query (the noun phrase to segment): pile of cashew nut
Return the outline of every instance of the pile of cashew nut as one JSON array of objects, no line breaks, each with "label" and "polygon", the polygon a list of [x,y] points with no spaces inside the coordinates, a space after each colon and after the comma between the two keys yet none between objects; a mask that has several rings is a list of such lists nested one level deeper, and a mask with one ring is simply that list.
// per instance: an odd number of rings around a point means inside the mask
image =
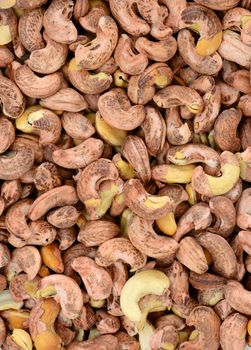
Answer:
[{"label": "pile of cashew nut", "polygon": [[251,32],[251,0],[0,0],[0,349],[8,350],[242,350],[251,343]]}]

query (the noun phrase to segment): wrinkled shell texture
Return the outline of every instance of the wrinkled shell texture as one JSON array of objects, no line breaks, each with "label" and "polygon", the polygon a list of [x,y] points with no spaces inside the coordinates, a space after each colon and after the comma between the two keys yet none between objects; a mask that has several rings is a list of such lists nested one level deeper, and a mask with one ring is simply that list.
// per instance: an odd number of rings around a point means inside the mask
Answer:
[{"label": "wrinkled shell texture", "polygon": [[236,350],[251,349],[251,40],[251,0],[0,0],[0,350]]}]

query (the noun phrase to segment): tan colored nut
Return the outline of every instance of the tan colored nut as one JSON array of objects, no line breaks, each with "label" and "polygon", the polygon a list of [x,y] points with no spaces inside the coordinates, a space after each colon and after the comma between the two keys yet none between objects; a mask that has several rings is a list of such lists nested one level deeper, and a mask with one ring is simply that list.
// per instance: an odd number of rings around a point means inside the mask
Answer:
[{"label": "tan colored nut", "polygon": [[129,238],[135,248],[136,248],[140,251],[148,256],[158,259],[164,259],[175,254],[175,253],[178,248],[178,244],[174,239],[160,236],[156,234],[153,228],[153,222],[143,219],[136,215],[133,215],[129,221],[128,230],[128,234]]},{"label": "tan colored nut", "polygon": [[133,337],[129,336],[126,332],[120,331],[116,334],[116,336],[119,342],[119,346],[121,350],[139,350],[139,342]]},{"label": "tan colored nut", "polygon": [[4,68],[8,66],[14,60],[14,56],[10,50],[5,46],[1,46],[0,49],[0,68]]},{"label": "tan colored nut", "polygon": [[82,225],[81,225],[79,233],[77,239],[80,242],[84,244],[88,247],[94,246],[98,246],[104,242],[113,238],[118,235],[120,231],[118,226],[114,223],[109,221],[101,220],[97,220],[99,221],[88,221]]},{"label": "tan colored nut", "polygon": [[1,197],[3,198],[5,205],[6,208],[15,203],[21,198],[22,194],[22,188],[20,180],[13,180],[7,181],[7,180],[3,182],[1,189]]},{"label": "tan colored nut", "polygon": [[222,321],[224,321],[233,311],[232,307],[229,305],[225,299],[223,299],[216,304],[214,308],[215,312],[218,314]]},{"label": "tan colored nut", "polygon": [[89,304],[84,304],[86,305],[83,305],[80,315],[77,318],[73,320],[73,325],[74,325],[76,329],[86,330],[90,330],[92,326],[96,323],[96,317],[93,310]]},{"label": "tan colored nut", "polygon": [[9,79],[5,77],[0,75],[0,99],[2,106],[3,113],[7,116],[14,119],[18,118],[24,111],[25,105],[25,99],[21,92],[14,82],[13,82]]},{"label": "tan colored nut", "polygon": [[239,347],[240,349],[245,347],[245,338],[247,327],[248,320],[245,316],[238,313],[234,313],[226,318],[223,322],[220,328],[220,342],[223,350],[229,350],[234,348],[238,349]]},{"label": "tan colored nut", "polygon": [[45,162],[43,162],[36,168],[34,176],[34,180],[33,180],[37,190],[41,193],[48,191],[52,189],[61,185],[61,180],[58,171],[56,167],[53,163]]},{"label": "tan colored nut", "polygon": [[223,300],[224,296],[224,286],[223,288],[219,288],[203,290],[199,290],[197,296],[197,297],[199,304],[212,307],[216,305],[219,301]]},{"label": "tan colored nut", "polygon": [[216,234],[211,233],[207,232],[202,233],[196,238],[200,245],[208,250],[212,257],[213,261],[214,270],[222,276],[227,278],[231,278],[235,275],[237,267],[237,262],[236,257],[233,250],[227,241],[222,237]]},{"label": "tan colored nut", "polygon": [[34,153],[34,161],[38,163],[41,163],[43,160],[44,159],[43,150],[40,144],[39,145],[39,140],[37,136],[29,134],[18,134],[20,135],[16,135],[15,141],[11,148],[14,150],[16,150],[21,147],[29,148],[33,149]]},{"label": "tan colored nut", "polygon": [[222,11],[230,9],[234,7],[238,4],[238,1],[236,0],[211,0],[209,3],[208,0],[195,0],[195,2],[202,5],[210,8],[214,10],[217,10]]},{"label": "tan colored nut", "polygon": [[62,251],[66,250],[70,247],[72,246],[76,239],[76,235],[75,231],[73,227],[72,227],[68,229],[61,229],[57,230],[56,238],[59,242],[59,249]]},{"label": "tan colored nut", "polygon": [[102,300],[107,298],[110,296],[112,288],[112,280],[109,273],[102,267],[98,265],[93,259],[86,257],[78,257],[73,260],[71,264],[73,269],[80,274],[82,280],[90,297],[95,300]]},{"label": "tan colored nut", "polygon": [[166,117],[167,138],[171,145],[180,145],[188,143],[192,138],[192,133],[187,123],[183,123],[181,119],[178,107],[176,107],[172,108],[166,109],[166,114],[165,119]]},{"label": "tan colored nut", "polygon": [[40,252],[43,264],[52,270],[57,273],[61,273],[64,271],[64,267],[61,256],[61,253],[56,243],[52,243],[48,245],[41,248]]},{"label": "tan colored nut", "polygon": [[115,146],[121,146],[124,142],[126,138],[127,134],[126,131],[115,128],[106,123],[102,117],[101,116],[99,112],[96,113],[95,124],[96,130],[99,135],[104,141],[110,145]]},{"label": "tan colored nut", "polygon": [[60,208],[54,210],[50,212],[47,216],[47,221],[52,225],[58,228],[69,228],[73,226],[77,223],[78,217],[80,216],[80,212],[73,206],[64,206]]},{"label": "tan colored nut", "polygon": [[68,53],[68,49],[67,45],[59,43],[53,40],[44,32],[43,37],[46,43],[46,46],[44,46],[44,43],[42,47],[34,49],[31,53],[28,60],[26,60],[26,63],[32,71],[42,74],[49,74],[54,73],[64,66]]},{"label": "tan colored nut", "polygon": [[88,118],[80,113],[78,113],[64,112],[61,118],[62,124],[63,127],[68,135],[74,139],[83,139],[81,140],[87,139],[92,136],[95,132],[95,129]]},{"label": "tan colored nut", "polygon": [[10,261],[11,257],[8,247],[1,243],[0,244],[0,266],[1,268],[7,265]]},{"label": "tan colored nut", "polygon": [[68,347],[68,350],[80,350],[84,348],[84,349],[89,350],[97,348],[103,347],[104,350],[117,350],[118,348],[118,340],[115,336],[107,334],[105,335],[100,335],[96,337],[93,339],[86,340],[80,343],[79,341],[75,341],[71,343]]},{"label": "tan colored nut", "polygon": [[101,115],[107,123],[113,127],[123,130],[132,130],[137,127],[141,125],[145,117],[145,111],[143,105],[137,105],[131,106],[129,99],[124,89],[119,88],[115,88],[105,93],[99,98],[98,105],[99,111]]},{"label": "tan colored nut", "polygon": [[217,82],[217,86],[219,86],[221,94],[221,103],[226,106],[229,107],[236,103],[238,100],[239,102],[240,95],[239,91],[233,87],[223,82]]},{"label": "tan colored nut", "polygon": [[124,238],[113,238],[103,243],[99,246],[95,260],[98,265],[107,267],[120,260],[130,265],[131,271],[135,271],[143,267],[146,263],[146,255],[136,248],[128,239]]},{"label": "tan colored nut", "polygon": [[[174,261],[167,271],[167,274],[170,280],[170,296],[174,303],[181,304],[186,304],[190,297],[189,296],[189,281],[187,269],[179,262],[179,261],[175,260]],[[184,322],[176,316],[175,315],[167,315],[166,317],[164,316],[163,322],[161,322],[159,318],[156,325],[159,326],[164,323],[166,325],[171,325],[175,325],[175,328],[183,328],[180,324],[176,327],[178,318],[178,322],[182,324]],[[175,323],[175,324],[172,323],[167,321],[167,319],[171,320],[173,316]],[[166,319],[165,323],[164,319]]]},{"label": "tan colored nut", "polygon": [[0,135],[1,139],[0,148],[0,153],[3,153],[14,143],[15,139],[15,130],[13,125],[7,118],[1,117],[0,118]]},{"label": "tan colored nut", "polygon": [[225,290],[225,298],[227,302],[231,305],[233,309],[246,315],[250,315],[250,307],[249,309],[250,303],[250,292],[243,287],[242,284],[237,281],[228,281]]},{"label": "tan colored nut", "polygon": [[242,192],[239,202],[238,200],[237,211],[237,224],[240,228],[244,230],[249,230],[247,229],[251,228],[251,217],[249,213],[249,204],[251,197],[251,189],[246,189]]},{"label": "tan colored nut", "polygon": [[96,32],[98,28],[98,24],[100,17],[109,15],[110,13],[109,8],[104,1],[92,1],[90,4],[90,8],[88,13],[84,16],[79,17],[79,22],[82,27],[86,30],[94,33]]},{"label": "tan colored nut", "polygon": [[7,310],[1,312],[1,317],[3,317],[8,323],[8,328],[11,330],[13,330],[17,328],[20,329],[27,329],[28,327],[28,321],[30,313],[28,310]]},{"label": "tan colored nut", "polygon": [[251,156],[251,147],[247,147],[245,151],[241,153],[237,153],[236,155],[240,163],[240,171],[241,169],[240,175],[241,179],[242,179],[245,181],[250,182],[251,178],[251,171],[250,167],[251,163],[250,164],[251,159],[250,154]]}]

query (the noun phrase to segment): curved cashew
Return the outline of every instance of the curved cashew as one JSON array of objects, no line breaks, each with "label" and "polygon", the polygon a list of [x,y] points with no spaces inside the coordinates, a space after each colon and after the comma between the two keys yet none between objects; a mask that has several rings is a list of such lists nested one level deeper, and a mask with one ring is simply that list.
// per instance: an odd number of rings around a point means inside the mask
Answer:
[{"label": "curved cashew", "polygon": [[16,150],[21,147],[24,147],[33,149],[34,153],[34,161],[38,163],[40,163],[42,162],[44,157],[42,148],[38,141],[38,137],[34,135],[24,134],[18,134],[20,135],[16,135],[15,141],[11,148],[14,150]]},{"label": "curved cashew", "polygon": [[3,198],[4,202],[6,208],[15,203],[21,198],[22,194],[22,188],[20,180],[13,180],[9,181],[4,181],[1,188],[1,197]]},{"label": "curved cashew", "polygon": [[0,156],[0,178],[3,180],[15,180],[20,178],[21,177],[28,171],[32,168],[34,161],[34,154],[32,149],[30,148],[20,146],[15,150],[8,151],[8,152]]},{"label": "curved cashew", "polygon": [[96,38],[92,41],[84,45],[78,45],[76,49],[75,54],[76,63],[84,69],[89,70],[93,70],[98,68],[102,66],[111,56],[116,46],[118,38],[118,28],[115,22],[112,17],[108,16],[102,16],[99,20],[96,34]]},{"label": "curved cashew", "polygon": [[187,6],[187,1],[185,0],[178,0],[175,2],[175,6],[173,6],[173,4],[172,0],[162,0],[163,4],[167,7],[169,11],[169,15],[167,19],[165,20],[165,24],[169,26],[173,31],[175,33],[179,30],[179,26],[180,16],[182,12]]},{"label": "curved cashew", "polygon": [[105,2],[101,1],[93,1],[90,5],[90,9],[88,13],[84,16],[79,17],[79,22],[82,27],[86,30],[90,32],[96,33],[98,26],[99,21],[102,16],[109,16],[110,12],[108,7]]},{"label": "curved cashew", "polygon": [[213,226],[212,226],[207,229],[211,232],[216,233],[221,236],[225,238],[227,238],[233,231],[236,224],[236,213],[235,208],[232,201],[229,199],[225,197],[221,196],[217,196],[210,199],[209,204],[210,209],[212,213],[216,216],[216,220]]},{"label": "curved cashew", "polygon": [[228,316],[223,322],[220,328],[220,342],[223,350],[238,349],[244,349],[245,347],[245,337],[247,329],[248,319],[247,317],[238,313],[234,313],[234,314]]},{"label": "curved cashew", "polygon": [[83,304],[83,297],[82,292],[80,288],[76,282],[71,278],[67,276],[59,274],[55,274],[42,278],[39,284],[39,288],[37,292],[37,296],[45,298],[52,296],[60,305],[64,316],[70,319],[74,319],[78,317],[81,311]]},{"label": "curved cashew", "polygon": [[121,27],[129,34],[135,36],[139,36],[144,35],[150,32],[150,27],[145,20],[144,20],[136,15],[135,10],[133,7],[134,3],[128,0],[122,0],[118,2],[117,0],[109,0],[109,3],[111,11],[114,17],[118,22]]},{"label": "curved cashew", "polygon": [[196,115],[194,119],[194,130],[196,133],[200,133],[209,132],[211,131],[214,125],[215,120],[219,120],[217,118],[220,112],[221,102],[221,97],[222,99],[221,92],[219,86],[214,86],[211,91],[207,92],[203,97],[204,107],[205,105],[203,112],[199,114]]},{"label": "curved cashew", "polygon": [[58,228],[69,228],[75,225],[80,215],[80,214],[77,209],[73,206],[64,206],[60,208],[54,210],[50,212],[47,216],[47,221],[52,225]]},{"label": "curved cashew", "polygon": [[[217,86],[219,86],[221,94],[221,103],[226,106],[229,107],[236,103],[236,102],[240,100],[240,92],[236,89],[233,87],[229,85],[224,82],[217,82]],[[240,109],[239,105],[238,106]]]},{"label": "curved cashew", "polygon": [[100,335],[96,337],[93,339],[86,340],[82,342],[76,341],[72,342],[68,347],[68,350],[90,350],[94,349],[103,348],[102,350],[117,350],[118,348],[118,340],[115,336],[107,334],[108,335]]},{"label": "curved cashew", "polygon": [[30,312],[29,321],[29,331],[33,341],[34,341],[34,345],[37,350],[45,350],[48,348],[60,349],[62,345],[62,341],[58,334],[55,331],[54,323],[60,311],[60,307],[52,298],[37,302]]},{"label": "curved cashew", "polygon": [[96,323],[97,329],[100,333],[101,334],[105,334],[109,333],[111,334],[116,333],[119,331],[120,327],[120,323],[119,318],[112,315],[110,315],[106,312],[102,310],[97,310],[96,315],[97,321]]},{"label": "curved cashew", "polygon": [[145,117],[145,113],[143,105],[137,105],[131,106],[130,102],[125,91],[120,88],[115,88],[104,94],[99,98],[98,105],[99,111],[104,120],[110,125],[118,129],[127,130],[132,130],[140,126],[143,121]]},{"label": "curved cashew", "polygon": [[196,114],[200,113],[203,108],[203,101],[199,94],[195,90],[188,87],[176,85],[172,85],[164,88],[157,92],[153,98],[153,101],[160,107],[165,108],[169,108],[181,106],[185,106],[191,113]]},{"label": "curved cashew", "polygon": [[12,251],[11,259],[7,266],[6,265],[6,270],[7,280],[10,281],[18,274],[23,271],[27,274],[28,280],[33,280],[36,276],[41,266],[41,257],[39,253],[38,249],[32,246],[26,246],[21,248],[17,248]]},{"label": "curved cashew", "polygon": [[[71,88],[65,88],[61,89],[53,95],[46,98],[40,100],[39,102],[42,107],[55,110],[63,110],[65,111],[63,115],[62,122],[66,119],[65,114],[67,116],[71,113],[74,117],[74,114],[70,112],[79,112],[87,108],[87,103],[82,95],[75,90]],[[75,124],[74,122],[72,127],[74,128]],[[82,119],[84,119],[82,115],[81,114]]]},{"label": "curved cashew", "polygon": [[183,29],[179,31],[177,39],[179,52],[184,60],[192,69],[201,74],[205,74],[210,75],[217,74],[221,70],[222,66],[222,59],[220,55],[216,52],[209,56],[203,56],[199,55],[196,51],[194,40],[191,32],[187,29]]},{"label": "curved cashew", "polygon": [[22,199],[16,203],[11,206],[6,213],[5,222],[7,230],[14,235],[24,240],[29,239],[32,233],[26,221],[28,217],[29,211],[33,202],[31,199]]},{"label": "curved cashew", "polygon": [[222,237],[216,234],[207,232],[202,233],[196,238],[200,245],[208,250],[212,257],[213,261],[214,270],[222,276],[227,278],[231,278],[235,275],[237,267],[237,260],[235,254],[233,250],[227,241]]},{"label": "curved cashew", "polygon": [[68,53],[68,49],[67,45],[59,43],[53,40],[44,32],[43,37],[46,42],[46,46],[39,47],[33,50],[29,57],[29,59],[25,62],[29,67],[33,71],[42,74],[50,74],[55,72],[59,70],[65,63]]},{"label": "curved cashew", "polygon": [[1,75],[0,76],[0,101],[2,105],[2,109],[4,114],[9,117],[15,119],[19,117],[24,111],[25,105],[26,102],[24,97],[18,87],[9,79]]},{"label": "curved cashew", "polygon": [[249,213],[249,208],[251,197],[251,189],[247,188],[249,189],[245,189],[242,193],[239,201],[237,205],[237,224],[241,229],[245,230],[249,230],[251,227],[251,217]]},{"label": "curved cashew", "polygon": [[124,190],[125,200],[128,207],[136,214],[144,219],[151,220],[155,220],[164,216],[168,212],[173,210],[175,206],[173,199],[167,196],[159,196],[151,195],[147,193],[140,181],[135,179],[131,179],[126,182],[124,186]]},{"label": "curved cashew", "polygon": [[42,8],[38,8],[30,11],[25,12],[23,16],[21,16],[21,17],[18,24],[18,29],[19,39],[20,39],[23,46],[30,52],[41,49],[44,47],[44,42],[42,36],[40,32],[42,28],[43,24],[43,19],[44,11]]},{"label": "curved cashew", "polygon": [[206,164],[206,170],[209,174],[214,175],[218,175],[220,168],[220,159],[219,155],[216,151],[209,147],[205,145],[199,144],[187,144],[182,146],[172,147],[168,150],[167,156],[169,161],[174,164],[181,165],[194,164],[192,163],[202,162]]},{"label": "curved cashew", "polygon": [[236,136],[238,124],[240,123],[242,116],[241,110],[232,108],[231,109],[223,111],[217,118],[214,125],[214,134],[215,140],[219,147],[224,151],[236,152],[240,150],[241,144],[240,139]]},{"label": "curved cashew", "polygon": [[220,21],[216,14],[212,11],[202,6],[196,5],[192,6],[189,6],[182,11],[180,17],[179,28],[188,28],[195,31],[201,35],[197,43],[196,47],[196,51],[198,55],[204,56],[208,56],[213,54],[219,47],[221,43],[222,37],[222,26]]},{"label": "curved cashew", "polygon": [[98,246],[106,241],[107,241],[119,235],[120,230],[118,226],[114,223],[109,221],[101,220],[97,220],[99,221],[88,221],[81,226],[78,235],[77,240],[82,243],[87,247]]},{"label": "curved cashew", "polygon": [[129,238],[133,245],[135,247],[141,252],[146,255],[157,259],[165,259],[175,254],[178,248],[178,243],[172,238],[164,237],[157,235],[153,228],[153,222],[143,219],[136,215],[133,215],[129,221],[128,230],[128,234]]},{"label": "curved cashew", "polygon": [[[122,72],[126,73],[130,75],[138,75],[144,72],[148,64],[148,59],[145,53],[138,50],[138,47],[135,48],[141,53],[137,54],[133,51],[133,41],[128,35],[123,33],[120,37],[117,44],[114,54],[115,61],[120,68]],[[137,45],[137,41],[135,45]]]},{"label": "curved cashew", "polygon": [[[170,296],[174,303],[181,304],[185,304],[189,299],[189,284],[188,273],[185,267],[181,263],[176,260],[172,264],[168,269],[167,272],[170,282]],[[162,326],[168,325],[172,325],[176,328],[182,328],[183,321],[174,315],[166,315],[168,316],[163,316],[162,320],[158,319],[157,323],[157,327]]]},{"label": "curved cashew", "polygon": [[39,141],[41,145],[49,143],[53,143],[53,144],[58,142],[61,134],[62,125],[60,119],[57,114],[47,109],[45,109],[39,106],[34,106],[25,110],[22,116],[16,120],[16,128],[22,131],[27,133],[31,133],[39,135]]},{"label": "curved cashew", "polygon": [[241,34],[241,39],[245,44],[250,45],[251,41],[250,40],[250,18],[251,12],[243,8],[238,7],[232,9],[228,11],[227,12],[223,18],[222,22],[224,30],[225,29],[238,29],[238,30]]},{"label": "curved cashew", "polygon": [[92,125],[88,118],[87,118],[80,113],[78,113],[64,112],[61,118],[62,125],[68,135],[74,139],[78,139],[82,140],[87,139],[92,136],[95,132],[95,128]]},{"label": "curved cashew", "polygon": [[15,130],[14,126],[7,118],[1,117],[0,118],[0,154],[3,153],[14,143],[15,139]]},{"label": "curved cashew", "polygon": [[225,11],[223,10],[228,10],[234,7],[238,4],[239,1],[237,0],[209,0],[211,1],[205,0],[195,0],[195,2],[201,5],[205,6],[214,10]]},{"label": "curved cashew", "polygon": [[14,56],[10,50],[5,46],[1,46],[0,49],[0,68],[4,68],[8,66],[14,60]]},{"label": "curved cashew", "polygon": [[248,69],[250,68],[251,51],[251,47],[242,42],[241,39],[240,34],[230,30],[226,30],[224,31],[223,32],[223,38],[220,46],[218,50],[218,51],[222,58],[231,62],[234,62]]},{"label": "curved cashew", "polygon": [[136,248],[128,239],[124,238],[115,238],[108,240],[100,245],[98,249],[97,254],[95,258],[96,263],[101,266],[109,266],[116,262],[121,260],[125,263],[129,264],[132,272],[144,267],[146,263],[146,255],[140,251],[136,249]]},{"label": "curved cashew", "polygon": [[45,98],[54,94],[61,88],[63,78],[60,72],[53,73],[45,76],[41,78],[36,75],[28,66],[24,65],[19,65],[14,71],[14,78],[16,83],[22,92],[26,95],[33,98]]},{"label": "curved cashew", "polygon": [[251,315],[251,306],[250,302],[251,300],[250,298],[251,292],[245,289],[240,282],[236,281],[232,280],[234,281],[228,281],[224,291],[226,301],[230,304],[233,309],[237,311],[246,315]]},{"label": "curved cashew", "polygon": [[223,64],[222,77],[225,83],[229,84],[232,87],[240,91],[240,92],[247,93],[247,94],[251,92],[251,86],[249,76],[249,70],[245,69],[238,69],[238,66],[234,63],[229,62],[224,60]]},{"label": "curved cashew", "polygon": [[169,286],[169,280],[167,276],[163,272],[156,270],[148,270],[139,272],[132,277],[128,279],[123,288],[121,294],[120,301],[120,305],[122,310],[127,318],[131,321],[136,322],[140,322],[142,317],[142,313],[139,307],[139,302],[141,298],[150,294],[160,296],[164,294],[166,290]]},{"label": "curved cashew", "polygon": [[59,149],[55,150],[52,154],[52,159],[54,163],[65,168],[72,169],[76,169],[83,168],[95,161],[99,159],[102,155],[104,149],[104,145],[102,141],[98,139],[93,138],[89,138],[84,141],[77,146],[65,150],[63,149]]},{"label": "curved cashew", "polygon": [[87,291],[90,297],[95,300],[102,300],[107,298],[110,296],[112,288],[112,280],[109,273],[102,267],[98,265],[93,259],[86,257],[78,257],[73,259],[71,265],[74,270],[79,273]]},{"label": "curved cashew", "polygon": [[72,15],[73,11],[73,2],[70,0],[53,0],[48,8],[45,12],[43,22],[46,32],[50,38],[57,42],[64,44],[69,44],[77,40],[77,30],[71,20]]},{"label": "curved cashew", "polygon": [[126,137],[126,139],[122,147],[122,154],[127,160],[131,165],[133,168],[137,173],[139,177],[143,182],[147,182],[150,181],[151,177],[151,172],[148,153],[145,144],[141,138],[137,136],[131,135]]},{"label": "curved cashew", "polygon": [[177,43],[174,37],[170,36],[164,40],[158,41],[159,42],[152,41],[144,37],[140,37],[136,40],[135,44],[135,48],[139,51],[141,55],[146,55],[148,59],[153,60],[159,62],[166,62],[170,60],[175,54],[177,50]]},{"label": "curved cashew", "polygon": [[218,350],[220,343],[220,320],[218,316],[211,308],[204,306],[195,307],[186,320],[186,324],[189,326],[194,326],[198,333],[197,337],[193,340],[185,342],[180,345],[180,349],[182,350],[194,348],[194,349],[198,348],[202,348],[210,350]]},{"label": "curved cashew", "polygon": [[210,225],[212,221],[212,216],[210,210],[210,209],[207,204],[203,203],[197,203],[187,210],[182,216],[179,221],[177,226],[177,230],[173,238],[177,240],[178,241],[186,234],[192,230],[200,231],[201,230],[207,229]]},{"label": "curved cashew", "polygon": [[195,166],[193,164],[183,165],[164,164],[162,165],[158,165],[153,167],[152,170],[152,178],[153,180],[162,182],[167,183],[177,183],[183,184],[191,182],[192,175],[194,170],[195,170]]},{"label": "curved cashew", "polygon": [[74,57],[70,62],[68,68],[69,79],[74,87],[85,94],[98,94],[108,89],[112,83],[112,79],[111,75],[103,72],[92,74],[88,71],[84,69],[76,63],[76,59]]},{"label": "curved cashew", "polygon": [[33,203],[30,209],[29,214],[30,219],[34,221],[39,219],[48,212],[51,208],[67,205],[75,205],[78,201],[78,197],[76,191],[74,187],[68,185],[64,185],[53,189],[43,194],[36,199]]},{"label": "curved cashew", "polygon": [[43,162],[45,163],[42,163],[35,169],[34,178],[33,180],[37,190],[41,193],[43,193],[61,185],[61,179],[58,172],[56,165],[52,163],[47,162]]},{"label": "curved cashew", "polygon": [[251,120],[248,118],[244,118],[246,119],[242,120],[240,132],[240,137],[241,143],[243,150],[246,150],[249,146],[250,148],[251,144],[248,136],[251,128]]},{"label": "curved cashew", "polygon": [[208,263],[206,259],[206,257],[202,248],[196,240],[192,237],[184,237],[180,242],[178,251],[176,255],[177,259],[185,266],[189,268],[190,271],[193,271],[199,274],[201,274],[205,273],[208,269]]},{"label": "curved cashew", "polygon": [[29,227],[31,231],[31,235],[25,242],[26,244],[31,245],[39,245],[44,246],[52,243],[55,239],[57,234],[57,230],[45,220],[36,220],[38,221],[31,222],[29,226]]},{"label": "curved cashew", "polygon": [[192,133],[189,127],[188,123],[183,123],[181,119],[178,107],[174,107],[176,108],[172,108],[166,109],[166,117],[165,115],[166,120],[167,138],[170,144],[175,145],[180,145],[188,143],[192,138]]},{"label": "curved cashew", "polygon": [[164,88],[170,84],[173,78],[173,74],[171,69],[169,68],[167,64],[163,63],[155,63],[146,68],[144,72],[137,76],[132,76],[129,81],[128,88],[127,92],[130,99],[134,104],[140,104],[144,105],[151,101],[155,93],[155,86],[160,88]]},{"label": "curved cashew", "polygon": [[193,171],[192,180],[192,185],[195,191],[199,193],[208,197],[211,197],[224,194],[232,189],[237,182],[240,174],[240,169],[237,158],[231,153],[225,150],[220,156],[221,162],[221,177],[215,177],[208,175],[207,176],[200,165]]}]

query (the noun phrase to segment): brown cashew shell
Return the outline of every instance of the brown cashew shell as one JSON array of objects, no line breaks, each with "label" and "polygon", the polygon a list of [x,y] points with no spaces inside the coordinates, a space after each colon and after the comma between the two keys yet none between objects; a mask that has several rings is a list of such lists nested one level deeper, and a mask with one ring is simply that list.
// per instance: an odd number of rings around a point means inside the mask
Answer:
[{"label": "brown cashew shell", "polygon": [[47,216],[47,221],[52,225],[58,228],[69,228],[75,225],[80,215],[80,214],[74,206],[67,205],[69,206],[64,206],[60,208],[54,210],[50,212]]},{"label": "brown cashew shell", "polygon": [[13,124],[7,118],[1,117],[0,118],[0,154],[4,153],[14,142],[15,140],[15,128]]},{"label": "brown cashew shell", "polygon": [[144,182],[146,182],[150,181],[151,177],[151,172],[148,153],[146,146],[144,142],[140,137],[132,135],[126,137],[126,139],[122,147],[122,154],[136,171],[140,179]]},{"label": "brown cashew shell", "polygon": [[232,308],[238,312],[239,312],[246,315],[251,315],[251,297],[250,299],[251,292],[245,289],[240,282],[236,281],[232,280],[234,281],[228,281],[228,282],[225,288],[225,293],[224,291],[226,301],[230,304]]},{"label": "brown cashew shell", "polygon": [[135,271],[139,269],[144,267],[146,263],[146,255],[140,251],[126,238],[114,238],[104,242],[99,247],[96,255],[95,260],[98,265],[107,267],[118,261],[122,261],[127,264],[131,267],[130,271]]},{"label": "brown cashew shell", "polygon": [[62,125],[68,135],[74,139],[87,139],[92,136],[95,132],[95,129],[91,123],[85,116],[80,113],[64,112],[61,118]]},{"label": "brown cashew shell", "polygon": [[78,257],[72,260],[71,266],[74,270],[79,273],[87,291],[90,297],[96,300],[100,300],[108,298],[111,293],[112,287],[112,280],[109,273],[102,267],[98,265],[93,259],[86,257]]},{"label": "brown cashew shell", "polygon": [[200,234],[196,238],[200,245],[208,250],[211,255],[213,260],[213,264],[215,272],[226,278],[231,278],[235,275],[237,267],[237,260],[233,250],[227,241],[222,237],[216,234],[214,234],[209,232],[205,232]]},{"label": "brown cashew shell", "polygon": [[78,234],[77,240],[82,243],[87,247],[98,246],[106,241],[111,239],[119,235],[120,231],[119,227],[114,223],[110,221],[100,220],[96,221],[89,221],[82,225]]},{"label": "brown cashew shell", "polygon": [[247,328],[248,318],[238,313],[234,313],[234,314],[228,316],[223,322],[220,328],[220,341],[222,349],[223,350],[228,350],[233,349],[240,350],[245,348],[245,337]]},{"label": "brown cashew shell", "polygon": [[12,81],[4,76],[0,75],[0,99],[2,106],[3,113],[7,116],[11,118],[15,119],[21,116],[24,111],[26,102],[25,99],[17,85]]},{"label": "brown cashew shell", "polygon": [[173,238],[165,237],[156,234],[153,228],[153,222],[143,219],[136,215],[133,215],[129,221],[128,230],[128,236],[131,242],[138,250],[144,254],[153,258],[160,259],[164,259],[174,255],[178,248],[178,243]]},{"label": "brown cashew shell", "polygon": [[68,185],[64,185],[53,189],[43,194],[36,199],[33,203],[30,209],[29,214],[30,219],[33,221],[40,219],[44,215],[52,208],[67,205],[75,205],[78,201],[78,197],[76,191],[74,187]]}]

